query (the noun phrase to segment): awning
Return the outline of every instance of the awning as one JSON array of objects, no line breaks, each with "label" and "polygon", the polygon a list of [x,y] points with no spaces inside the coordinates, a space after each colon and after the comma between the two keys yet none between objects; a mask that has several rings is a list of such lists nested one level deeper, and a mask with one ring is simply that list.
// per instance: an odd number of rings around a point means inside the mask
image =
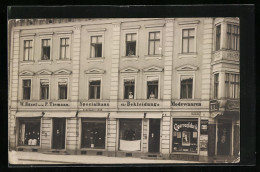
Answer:
[{"label": "awning", "polygon": [[108,112],[79,112],[78,117],[85,117],[100,118],[107,118],[108,114]]},{"label": "awning", "polygon": [[124,113],[119,113],[110,115],[110,118],[144,118],[144,113],[140,112],[135,113],[129,112],[130,113],[122,112]]},{"label": "awning", "polygon": [[157,118],[161,119],[162,117],[162,113],[161,112],[157,113],[149,113],[149,111],[146,115],[146,118]]},{"label": "awning", "polygon": [[16,115],[16,117],[41,117],[42,116],[42,112],[17,112]]},{"label": "awning", "polygon": [[74,112],[45,112],[45,115],[42,117],[49,117],[64,118],[75,117],[76,115],[76,111]]}]

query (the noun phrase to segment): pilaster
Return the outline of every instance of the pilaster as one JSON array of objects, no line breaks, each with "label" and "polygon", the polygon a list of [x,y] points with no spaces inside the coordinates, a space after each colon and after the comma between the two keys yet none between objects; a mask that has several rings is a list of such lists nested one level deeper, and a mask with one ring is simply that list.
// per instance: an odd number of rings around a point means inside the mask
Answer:
[{"label": "pilaster", "polygon": [[170,112],[165,112],[163,113],[162,124],[162,130],[161,130],[162,132],[161,137],[162,135],[161,142],[161,153],[165,154],[169,154],[170,152],[170,131],[171,121]]}]

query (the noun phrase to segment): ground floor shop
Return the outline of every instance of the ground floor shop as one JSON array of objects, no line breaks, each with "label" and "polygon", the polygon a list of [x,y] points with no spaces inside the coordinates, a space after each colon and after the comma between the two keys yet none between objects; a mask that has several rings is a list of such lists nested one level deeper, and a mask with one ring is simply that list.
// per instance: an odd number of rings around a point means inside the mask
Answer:
[{"label": "ground floor shop", "polygon": [[191,112],[68,112],[24,112],[20,113],[18,112],[14,119],[15,123],[13,126],[15,139],[8,141],[14,141],[13,147],[9,147],[21,151],[32,151],[56,153],[78,154],[131,157],[160,157],[166,159],[177,159],[197,161],[206,161],[212,157],[220,155],[232,156],[239,154],[239,120],[236,115],[220,116],[213,118],[196,113],[190,116]]}]

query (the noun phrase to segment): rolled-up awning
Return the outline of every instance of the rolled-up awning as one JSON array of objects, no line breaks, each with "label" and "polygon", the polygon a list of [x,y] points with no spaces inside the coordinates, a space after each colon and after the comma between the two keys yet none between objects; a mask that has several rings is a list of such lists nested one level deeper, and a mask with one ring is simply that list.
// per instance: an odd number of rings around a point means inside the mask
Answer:
[{"label": "rolled-up awning", "polygon": [[146,118],[158,118],[156,119],[160,118],[161,120],[162,116],[162,112],[156,112],[158,113],[154,112],[156,113],[150,112],[149,111],[146,115]]},{"label": "rolled-up awning", "polygon": [[85,117],[100,118],[107,118],[108,114],[108,112],[79,112],[78,117]]},{"label": "rolled-up awning", "polygon": [[66,118],[69,117],[67,118],[74,117],[76,116],[76,111],[74,112],[45,112],[44,116],[42,117],[49,117],[62,118]]},{"label": "rolled-up awning", "polygon": [[42,117],[42,112],[17,112],[15,116],[18,117]]},{"label": "rolled-up awning", "polygon": [[110,118],[144,118],[144,113],[140,112],[132,113],[133,112],[126,113],[128,112],[122,112],[124,113],[119,113],[110,115]]}]

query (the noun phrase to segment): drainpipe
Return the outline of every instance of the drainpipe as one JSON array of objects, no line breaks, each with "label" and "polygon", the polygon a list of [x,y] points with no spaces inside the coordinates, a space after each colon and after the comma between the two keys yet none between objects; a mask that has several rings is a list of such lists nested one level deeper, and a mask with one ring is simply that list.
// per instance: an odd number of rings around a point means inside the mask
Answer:
[{"label": "drainpipe", "polygon": [[78,133],[78,115],[79,111],[76,111],[75,118],[76,116],[76,145],[75,154],[77,154],[77,149],[78,143],[77,142],[79,134]]}]

